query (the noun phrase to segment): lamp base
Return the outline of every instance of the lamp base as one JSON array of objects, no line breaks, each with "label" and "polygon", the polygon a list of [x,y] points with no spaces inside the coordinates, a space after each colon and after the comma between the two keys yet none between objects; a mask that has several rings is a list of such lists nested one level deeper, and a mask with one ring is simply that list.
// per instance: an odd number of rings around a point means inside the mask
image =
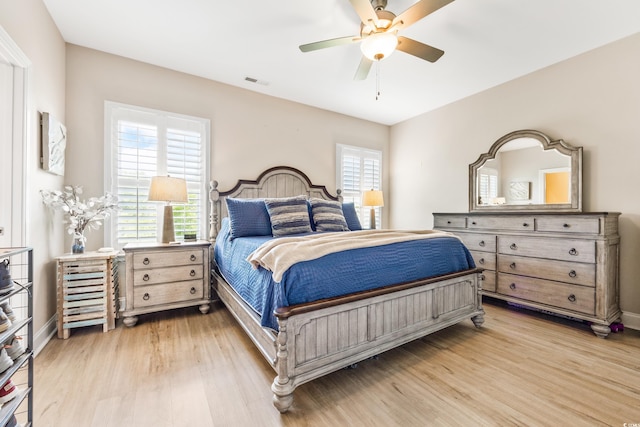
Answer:
[{"label": "lamp base", "polygon": [[376,225],[375,210],[374,208],[371,208],[370,213],[370,229],[376,229]]},{"label": "lamp base", "polygon": [[161,243],[170,243],[175,241],[174,223],[172,205],[168,204],[164,206],[164,212],[163,225],[162,238]]}]

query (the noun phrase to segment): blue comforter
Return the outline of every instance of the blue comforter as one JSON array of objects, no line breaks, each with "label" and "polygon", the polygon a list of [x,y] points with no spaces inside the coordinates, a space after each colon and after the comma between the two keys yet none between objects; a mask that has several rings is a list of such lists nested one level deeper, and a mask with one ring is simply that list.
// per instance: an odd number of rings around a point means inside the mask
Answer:
[{"label": "blue comforter", "polygon": [[274,282],[270,271],[260,268],[254,269],[245,258],[263,243],[274,238],[270,236],[231,238],[228,219],[224,218],[215,245],[214,258],[221,275],[236,291],[261,317],[262,326],[277,330],[277,322],[273,313],[276,308],[309,302],[353,293],[399,283],[466,270],[476,267],[468,250],[459,239],[449,236],[391,244],[377,247],[356,249],[330,254],[314,260],[297,263],[287,270],[280,282]]}]

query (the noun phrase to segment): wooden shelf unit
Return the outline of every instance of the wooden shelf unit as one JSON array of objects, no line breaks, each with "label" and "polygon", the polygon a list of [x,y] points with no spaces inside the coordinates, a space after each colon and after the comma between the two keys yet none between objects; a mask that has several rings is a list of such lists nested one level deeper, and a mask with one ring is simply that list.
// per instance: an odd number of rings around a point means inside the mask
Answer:
[{"label": "wooden shelf unit", "polygon": [[109,251],[107,252],[91,252],[80,254],[66,254],[56,258],[57,264],[57,329],[59,338],[68,339],[72,328],[101,325],[104,333],[115,328],[118,280],[117,265],[115,261],[118,251]]}]

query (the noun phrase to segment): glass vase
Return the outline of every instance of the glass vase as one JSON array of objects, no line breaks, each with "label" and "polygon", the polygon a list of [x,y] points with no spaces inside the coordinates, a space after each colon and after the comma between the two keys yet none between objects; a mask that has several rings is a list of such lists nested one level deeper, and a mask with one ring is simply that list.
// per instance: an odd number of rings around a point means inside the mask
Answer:
[{"label": "glass vase", "polygon": [[72,248],[72,253],[76,254],[80,254],[84,253],[85,245],[85,241],[84,236],[76,236],[73,241]]}]

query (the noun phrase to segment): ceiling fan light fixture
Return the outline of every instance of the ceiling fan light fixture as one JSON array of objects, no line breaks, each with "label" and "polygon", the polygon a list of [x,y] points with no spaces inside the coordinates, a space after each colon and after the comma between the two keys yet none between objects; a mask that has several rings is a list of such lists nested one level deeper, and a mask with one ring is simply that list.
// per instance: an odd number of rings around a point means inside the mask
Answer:
[{"label": "ceiling fan light fixture", "polygon": [[393,32],[378,32],[370,35],[362,40],[360,47],[364,56],[374,61],[379,61],[387,57],[394,52],[398,44],[398,40],[396,34]]}]

